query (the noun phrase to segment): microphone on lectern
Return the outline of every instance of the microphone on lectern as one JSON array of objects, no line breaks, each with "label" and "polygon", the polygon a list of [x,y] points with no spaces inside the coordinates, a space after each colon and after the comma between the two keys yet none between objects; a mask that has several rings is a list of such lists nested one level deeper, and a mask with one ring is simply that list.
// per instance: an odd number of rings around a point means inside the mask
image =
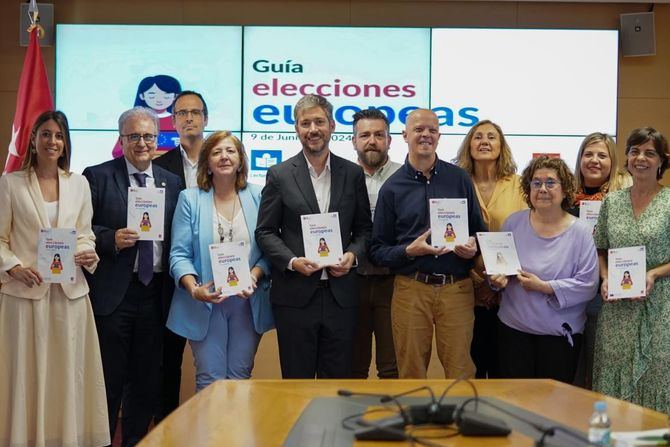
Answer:
[{"label": "microphone on lectern", "polygon": [[381,399],[382,402],[387,402],[397,398],[424,390],[428,391],[431,397],[431,403],[427,404],[410,405],[407,410],[413,425],[431,424],[448,425],[454,422],[453,415],[457,405],[447,404],[441,404],[437,401],[433,390],[427,386],[423,386],[408,391],[391,396],[386,397]]},{"label": "microphone on lectern", "polygon": [[362,427],[355,430],[354,435],[357,440],[371,440],[392,441],[407,440],[407,435],[404,431],[405,426],[411,424],[410,417],[400,403],[390,395],[361,392],[355,392],[344,389],[339,389],[336,394],[343,397],[354,397],[359,396],[380,398],[380,401],[385,398],[384,402],[392,402],[398,407],[399,415],[372,421],[367,421],[360,418],[356,423]]},{"label": "microphone on lectern", "polygon": [[466,436],[507,436],[511,431],[504,420],[495,417],[469,410],[465,410],[465,407],[469,402],[484,403],[506,414],[516,417],[518,417],[500,407],[478,397],[466,399],[454,412],[454,419],[461,435]]}]

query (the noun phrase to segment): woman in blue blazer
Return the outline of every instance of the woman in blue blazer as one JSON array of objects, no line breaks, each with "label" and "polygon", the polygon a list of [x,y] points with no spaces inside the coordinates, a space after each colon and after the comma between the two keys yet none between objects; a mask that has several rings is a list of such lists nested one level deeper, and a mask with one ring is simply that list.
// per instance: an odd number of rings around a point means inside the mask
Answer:
[{"label": "woman in blue blazer", "polygon": [[[170,273],[177,285],[173,298],[167,322],[168,328],[189,340],[194,355],[196,368],[196,392],[218,379],[248,379],[251,375],[255,354],[262,334],[274,327],[269,294],[269,264],[256,244],[254,237],[261,187],[247,183],[248,165],[244,148],[239,139],[227,132],[215,132],[205,140],[199,158],[197,176],[198,187],[181,191],[173,220],[170,259]],[[254,289],[232,296],[224,296],[213,288],[213,276],[209,252],[209,244],[244,240],[249,248],[249,261]]]}]

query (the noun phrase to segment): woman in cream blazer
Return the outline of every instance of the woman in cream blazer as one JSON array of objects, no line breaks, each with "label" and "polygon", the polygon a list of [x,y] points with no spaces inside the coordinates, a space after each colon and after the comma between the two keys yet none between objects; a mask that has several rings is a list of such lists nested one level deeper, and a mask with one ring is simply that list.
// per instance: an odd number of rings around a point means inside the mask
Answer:
[{"label": "woman in cream blazer", "polygon": [[[57,445],[90,446],[106,445],[110,442],[104,382],[98,341],[92,309],[87,295],[89,290],[81,268],[93,272],[98,261],[91,224],[92,211],[89,187],[84,177],[69,172],[70,140],[66,117],[60,112],[46,112],[39,116],[32,130],[30,142],[21,170],[0,177],[0,305],[0,418],[0,445]],[[38,241],[40,229],[64,228],[77,230],[74,279],[64,283],[47,283],[38,269]]]}]

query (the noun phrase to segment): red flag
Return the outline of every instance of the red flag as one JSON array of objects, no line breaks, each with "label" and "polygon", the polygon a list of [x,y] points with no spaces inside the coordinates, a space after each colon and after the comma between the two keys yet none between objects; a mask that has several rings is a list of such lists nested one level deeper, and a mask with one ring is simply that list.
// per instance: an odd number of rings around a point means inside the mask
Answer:
[{"label": "red flag", "polygon": [[31,129],[35,121],[40,114],[53,108],[53,100],[51,94],[38,40],[38,29],[34,28],[30,34],[30,39],[19,83],[16,108],[13,124],[11,141],[9,145],[8,156],[3,173],[8,173],[20,169],[25,154],[28,147]]}]

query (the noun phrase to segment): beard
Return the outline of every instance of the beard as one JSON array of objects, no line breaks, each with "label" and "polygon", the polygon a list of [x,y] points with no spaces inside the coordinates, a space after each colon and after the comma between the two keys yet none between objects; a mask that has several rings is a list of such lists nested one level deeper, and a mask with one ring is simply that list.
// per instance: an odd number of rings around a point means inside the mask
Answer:
[{"label": "beard", "polygon": [[328,147],[329,137],[328,139],[321,133],[317,135],[321,138],[321,142],[317,145],[309,145],[309,136],[303,138],[301,136],[300,139],[302,145],[303,151],[313,154],[319,154],[323,152]]},{"label": "beard", "polygon": [[357,150],[358,156],[360,161],[366,166],[372,168],[378,168],[382,166],[386,162],[387,158],[387,151],[377,151],[371,150],[367,151],[363,150]]}]

